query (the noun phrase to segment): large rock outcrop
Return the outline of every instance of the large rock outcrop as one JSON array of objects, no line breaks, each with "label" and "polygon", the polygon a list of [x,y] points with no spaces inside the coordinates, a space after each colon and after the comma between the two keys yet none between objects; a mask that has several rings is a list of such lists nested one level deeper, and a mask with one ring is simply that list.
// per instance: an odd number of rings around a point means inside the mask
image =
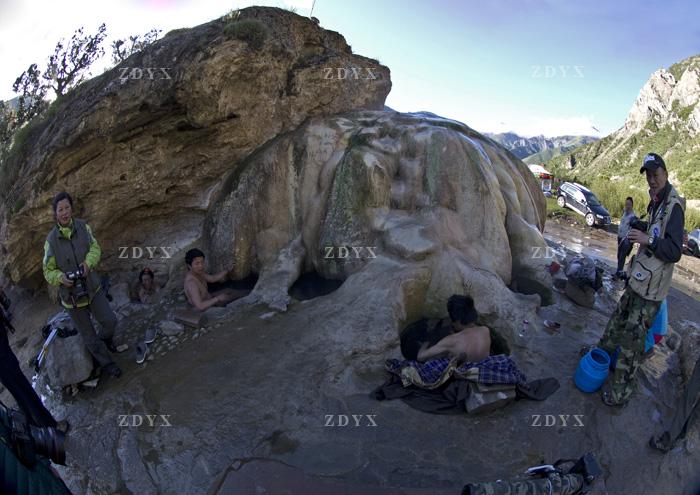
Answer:
[{"label": "large rock outcrop", "polygon": [[521,297],[506,287],[517,277],[519,287],[550,300],[551,281],[543,266],[546,260],[536,255],[545,245],[542,235],[546,204],[531,173],[523,163],[501,147],[462,124],[429,114],[362,111],[335,117],[311,119],[298,130],[278,138],[254,154],[228,180],[213,203],[204,228],[214,270],[231,269],[240,279],[255,273],[260,276],[252,296],[282,310],[289,301],[288,290],[303,271],[314,271],[327,278],[343,280],[360,270],[374,271],[382,259],[425,269],[430,275],[420,287],[421,294],[406,318],[444,315],[446,299],[453,293],[470,293],[484,319],[511,336],[526,311],[534,311],[541,301],[537,296]]},{"label": "large rock outcrop", "polygon": [[[239,167],[243,159],[268,140],[292,130],[310,117],[335,114],[356,109],[381,109],[391,86],[388,68],[371,59],[353,54],[342,35],[323,29],[309,19],[281,9],[256,7],[241,10],[235,19],[225,17],[191,29],[176,30],[114,68],[76,88],[54,104],[43,121],[32,123],[25,147],[15,153],[3,172],[0,236],[2,243],[2,267],[15,283],[28,287],[41,287],[40,264],[44,239],[53,222],[49,206],[52,195],[66,189],[76,197],[78,214],[88,219],[103,246],[103,270],[135,270],[143,265],[147,247],[166,247],[170,255],[200,237],[202,221],[222,178]],[[159,249],[148,263],[158,268],[170,259]],[[140,247],[144,254],[137,260],[131,250],[128,260],[120,247]],[[261,47],[256,49],[259,38],[265,38]]]}]

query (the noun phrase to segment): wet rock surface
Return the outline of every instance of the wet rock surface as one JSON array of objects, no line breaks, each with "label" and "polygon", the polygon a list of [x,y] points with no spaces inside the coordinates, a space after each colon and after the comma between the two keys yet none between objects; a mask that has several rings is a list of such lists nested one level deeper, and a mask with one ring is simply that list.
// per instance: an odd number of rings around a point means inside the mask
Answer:
[{"label": "wet rock surface", "polygon": [[[594,451],[605,471],[604,483],[609,494],[637,494],[660,486],[664,493],[695,493],[699,460],[700,426],[696,423],[672,451],[664,455],[646,447],[650,433],[661,431],[689,374],[686,364],[698,353],[689,346],[699,302],[674,289],[669,296],[670,333],[681,339],[677,353],[662,343],[642,366],[635,395],[627,406],[613,410],[603,405],[597,394],[581,394],[572,383],[580,346],[598,341],[623,284],[611,281],[609,268],[592,310],[580,307],[556,291],[554,305],[543,307],[532,321],[525,341],[512,346],[516,361],[530,379],[554,376],[563,386],[544,403],[521,401],[485,416],[435,416],[414,410],[399,401],[377,402],[367,394],[384,380],[383,359],[400,356],[394,321],[405,309],[395,288],[399,278],[408,294],[427,274],[383,262],[371,276],[358,272],[332,293],[302,301],[292,299],[288,311],[280,313],[245,298],[225,308],[202,329],[186,329],[174,338],[159,333],[145,365],[136,365],[130,351],[114,357],[125,373],[120,379],[101,380],[98,388],[79,392],[76,397],[45,393],[50,408],[58,418],[66,416],[73,425],[67,446],[69,467],[58,469],[75,493],[229,493],[229,487],[291,487],[290,493],[347,489],[349,493],[458,493],[464,482],[511,478],[533,465]],[[122,305],[117,341],[131,343],[142,338],[147,327],[168,317],[181,303],[175,295],[163,297],[160,306]],[[26,323],[42,324],[56,306],[15,297],[21,311],[30,301],[37,316],[27,315],[17,333],[22,335]],[[38,342],[22,344],[12,335],[13,344],[23,359]],[[562,323],[559,333],[541,327],[544,318]],[[575,253],[562,251],[570,259]]]},{"label": "wet rock surface", "polygon": [[[347,488],[349,493],[458,493],[465,482],[510,478],[535,464],[594,452],[604,468],[607,493],[644,493],[647,487],[663,487],[666,493],[694,493],[700,456],[700,425],[695,424],[674,450],[664,456],[646,446],[650,433],[661,430],[662,420],[670,414],[685,381],[680,355],[662,344],[642,367],[633,401],[619,410],[603,405],[597,394],[582,394],[572,384],[580,346],[598,341],[622,285],[610,282],[610,271],[591,311],[580,307],[557,292],[555,304],[540,309],[524,342],[514,345],[514,357],[529,379],[554,376],[563,386],[544,403],[521,401],[485,416],[435,416],[411,409],[400,401],[377,402],[367,394],[384,380],[383,360],[400,354],[392,320],[402,304],[392,287],[391,278],[420,279],[421,272],[394,274],[390,265],[378,274],[387,284],[366,285],[360,273],[349,278],[336,292],[301,302],[293,299],[286,313],[272,312],[245,299],[234,302],[220,318],[201,330],[187,330],[174,343],[159,334],[155,358],[143,367],[117,357],[125,372],[121,379],[105,381],[94,391],[50,403],[56,409],[67,412],[74,426],[68,450],[69,467],[60,471],[76,493],[229,493],[229,487],[313,487],[319,490]],[[684,328],[677,322],[690,316],[674,310],[673,299],[669,301],[671,326],[685,340]],[[561,331],[554,333],[542,328],[543,318],[561,322]],[[556,424],[545,427],[546,416],[556,417]],[[674,297],[688,297],[674,290]]]}]

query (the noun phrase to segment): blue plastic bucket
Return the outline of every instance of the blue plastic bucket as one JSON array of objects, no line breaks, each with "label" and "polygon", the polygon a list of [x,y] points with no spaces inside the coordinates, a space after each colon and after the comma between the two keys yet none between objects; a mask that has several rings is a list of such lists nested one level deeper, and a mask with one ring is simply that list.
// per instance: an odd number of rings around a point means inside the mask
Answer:
[{"label": "blue plastic bucket", "polygon": [[575,384],[580,391],[588,393],[597,391],[601,387],[608,375],[610,363],[610,357],[606,352],[599,348],[595,348],[585,355],[580,361],[574,377]]}]

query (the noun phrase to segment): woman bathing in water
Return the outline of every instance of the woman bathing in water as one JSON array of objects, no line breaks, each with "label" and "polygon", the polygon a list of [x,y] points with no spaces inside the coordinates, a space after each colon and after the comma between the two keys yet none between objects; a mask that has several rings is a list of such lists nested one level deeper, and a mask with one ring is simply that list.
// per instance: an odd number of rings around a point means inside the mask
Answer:
[{"label": "woman bathing in water", "polygon": [[139,273],[139,289],[138,294],[140,302],[144,304],[151,304],[156,302],[156,296],[159,290],[154,281],[154,273],[150,268],[146,267]]}]

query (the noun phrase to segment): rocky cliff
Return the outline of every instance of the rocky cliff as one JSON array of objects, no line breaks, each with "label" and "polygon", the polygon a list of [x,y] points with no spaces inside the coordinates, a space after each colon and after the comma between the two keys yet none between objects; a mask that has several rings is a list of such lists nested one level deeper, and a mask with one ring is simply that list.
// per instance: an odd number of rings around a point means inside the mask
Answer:
[{"label": "rocky cliff", "polygon": [[[235,19],[222,18],[194,28],[174,31],[109,71],[86,82],[55,103],[44,120],[33,123],[24,146],[4,166],[1,230],[3,269],[15,283],[35,288],[43,285],[40,268],[44,239],[52,224],[50,198],[60,190],[68,190],[76,197],[78,214],[88,219],[104,249],[102,269],[125,271],[136,269],[144,260],[125,260],[119,247],[164,247],[174,253],[201,237],[202,225],[212,198],[228,176],[235,174],[250,154],[266,142],[293,129],[312,116],[332,115],[355,109],[381,109],[391,86],[389,70],[377,61],[353,54],[342,35],[321,28],[311,20],[274,7],[243,9]],[[163,254],[149,263],[167,271]]]},{"label": "rocky cliff", "polygon": [[700,107],[700,56],[696,55],[665,69],[655,71],[640,91],[622,127],[599,141],[584,146],[547,162],[547,167],[551,170],[566,174],[573,168],[577,176],[584,180],[603,176],[608,179],[632,182],[637,181],[641,158],[648,152],[656,152],[663,156],[668,165],[670,180],[688,200],[700,199]]}]

